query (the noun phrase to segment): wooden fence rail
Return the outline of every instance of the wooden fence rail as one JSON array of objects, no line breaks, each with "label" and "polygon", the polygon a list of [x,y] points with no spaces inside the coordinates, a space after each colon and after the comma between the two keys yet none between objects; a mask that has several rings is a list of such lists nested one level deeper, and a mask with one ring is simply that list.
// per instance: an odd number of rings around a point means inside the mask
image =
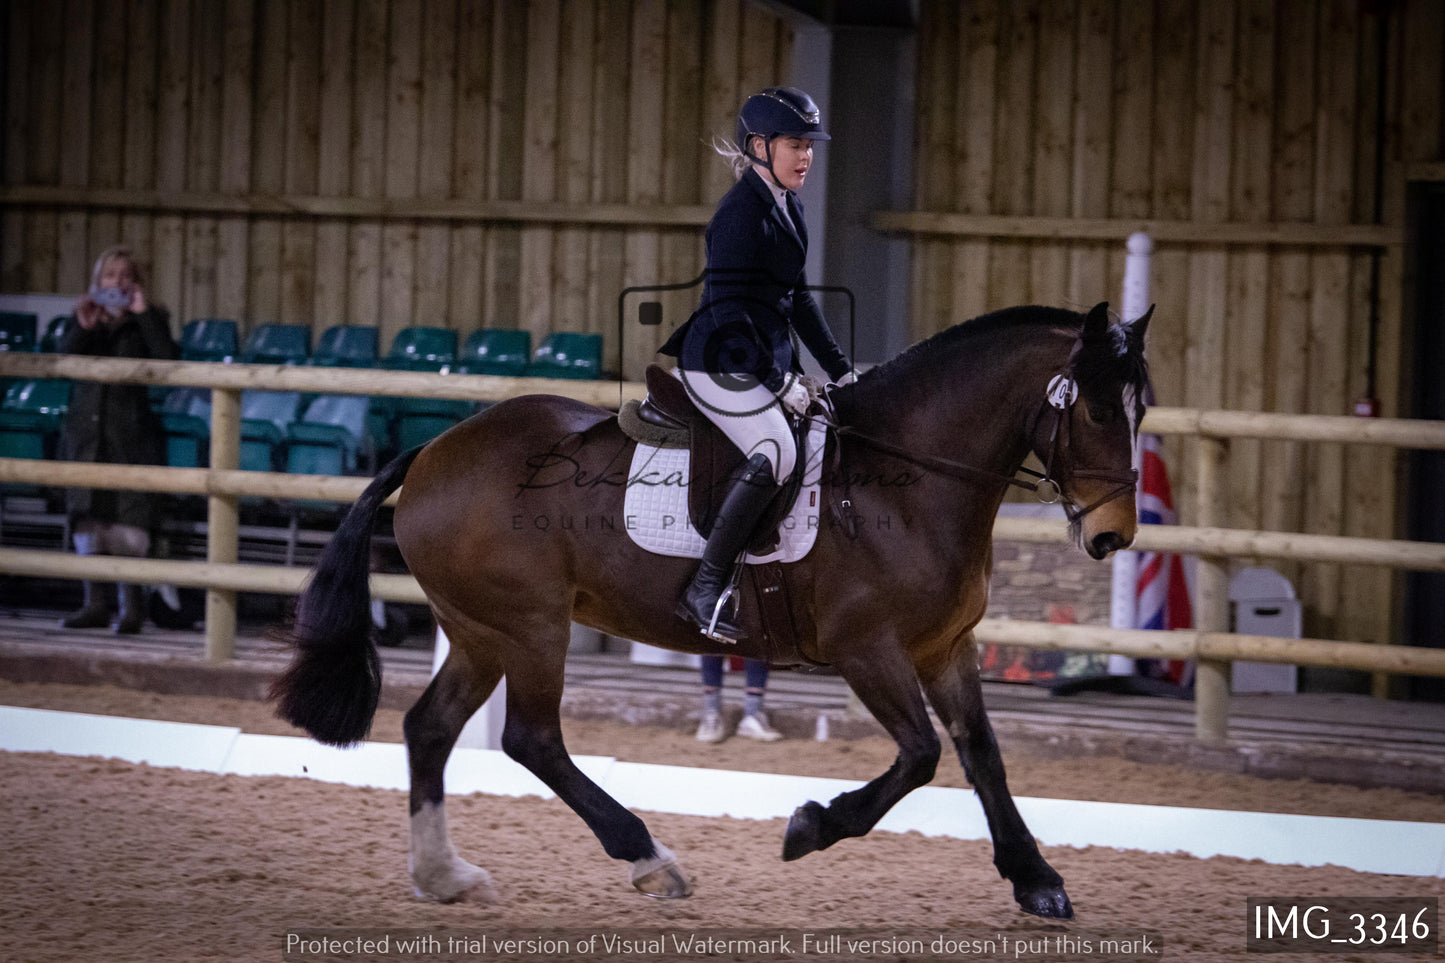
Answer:
[{"label": "wooden fence rail", "polygon": [[[56,462],[0,458],[0,483],[142,491],[183,495],[253,497],[351,502],[357,498],[370,479],[365,478],[293,474],[232,469],[175,468],[151,466]],[[1248,558],[1266,557],[1303,561],[1368,564],[1415,571],[1445,571],[1445,544],[1318,535],[1179,526],[1141,525],[1133,550]],[[995,520],[993,535],[998,540],[1060,545],[1069,543],[1067,528],[1056,521],[1001,516]],[[396,494],[387,501],[395,504]]]},{"label": "wooden fence rail", "polygon": [[[981,642],[1045,649],[1119,654],[1139,658],[1260,661],[1431,676],[1445,676],[1445,650],[1312,639],[1295,639],[1182,630],[1168,632],[1114,629],[1101,626],[1069,625],[985,618],[975,630]],[[280,566],[207,563],[112,556],[79,556],[61,552],[0,548],[0,571],[27,576],[140,582],[277,594],[300,594],[311,573],[308,569]],[[385,600],[423,604],[427,601],[418,583],[408,574],[371,574],[371,594]]]},{"label": "wooden fence rail", "polygon": [[1295,639],[1190,630],[1161,631],[1127,630],[1085,625],[1060,625],[984,618],[975,630],[980,641],[1037,648],[1117,654],[1140,658],[1216,661],[1244,660],[1433,676],[1445,675],[1445,650],[1312,639]]},{"label": "wooden fence rail", "polygon": [[924,211],[881,211],[873,214],[873,226],[880,231],[933,238],[1098,241],[1122,242],[1133,233],[1144,232],[1160,243],[1173,244],[1262,246],[1271,245],[1305,248],[1382,247],[1404,244],[1403,230],[1393,225],[1361,224],[1324,225],[1315,223],[1268,222],[1212,222],[1197,220],[1098,218],[1032,216]]},{"label": "wooden fence rail", "polygon": [[[355,369],[276,365],[217,364],[209,362],[173,362],[0,351],[0,378],[55,378],[169,386],[193,386],[222,389],[250,389],[494,401],[531,393],[547,393],[614,408],[620,392],[623,399],[642,399],[646,387],[637,382],[587,381]],[[1445,422],[1416,420],[1209,410],[1156,406],[1147,410],[1140,430],[1161,435],[1366,444],[1425,450],[1445,450]]]},{"label": "wooden fence rail", "polygon": [[0,205],[11,207],[70,208],[139,211],[164,215],[199,214],[459,222],[465,224],[492,223],[669,227],[703,228],[713,214],[713,208],[702,205],[620,204],[490,200],[470,201],[441,198],[372,198],[263,193],[241,194],[16,185],[0,187]]},{"label": "wooden fence rail", "polygon": [[639,383],[392,371],[283,365],[252,365],[235,363],[181,362],[43,354],[0,352],[0,378],[53,378],[167,386],[194,386],[214,389],[284,391],[495,401],[535,393],[560,395],[591,404],[616,408],[620,397],[642,399],[646,388]]},{"label": "wooden fence rail", "polygon": [[[188,587],[287,595],[300,594],[311,574],[309,568],[280,566],[136,558],[96,555],[81,556],[60,552],[25,549],[0,548],[0,572],[36,577],[131,582],[146,584],[162,583]],[[417,582],[410,575],[373,573],[369,578],[375,597],[395,601],[425,604],[426,598]]]},{"label": "wooden fence rail", "polygon": [[[0,459],[0,482],[126,489],[200,495],[208,498],[207,563],[72,556],[63,553],[0,549],[0,571],[24,575],[162,582],[207,588],[206,655],[216,661],[233,655],[236,591],[299,593],[308,574],[305,570],[237,564],[238,502],[244,496],[352,501],[367,484],[367,479],[238,471],[240,395],[245,389],[298,391],[495,401],[530,393],[553,393],[608,407],[645,394],[640,384],[298,367],[100,359],[58,355],[0,353],[0,377],[46,377],[157,385],[192,385],[212,389],[211,468],[201,469],[104,465]],[[1201,527],[1141,526],[1134,548],[1201,555],[1196,631],[1164,633],[984,620],[977,633],[983,641],[1198,661],[1196,733],[1202,740],[1221,741],[1227,732],[1229,661],[1243,659],[1421,675],[1445,675],[1445,651],[1318,640],[1291,640],[1227,634],[1228,605],[1223,583],[1224,561],[1230,557],[1262,557],[1367,564],[1426,571],[1445,571],[1445,544],[1237,530],[1207,524]],[[1143,431],[1194,436],[1201,446],[1199,489],[1202,522],[1217,520],[1229,437],[1341,442],[1445,451],[1445,423],[1156,408],[1146,414]],[[1065,543],[1069,535],[1059,523],[1002,517],[995,524],[995,538],[1032,542]],[[422,602],[419,586],[409,576],[375,576],[371,581],[377,597]]]}]

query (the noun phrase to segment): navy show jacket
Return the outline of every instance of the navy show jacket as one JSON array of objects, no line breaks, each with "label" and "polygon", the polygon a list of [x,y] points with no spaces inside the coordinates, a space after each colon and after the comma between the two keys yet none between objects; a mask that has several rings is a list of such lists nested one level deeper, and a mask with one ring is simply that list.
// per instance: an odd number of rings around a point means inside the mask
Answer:
[{"label": "navy show jacket", "polygon": [[791,226],[754,167],[749,169],[722,199],[705,232],[707,267],[701,304],[689,320],[677,328],[659,351],[678,358],[682,369],[722,374],[750,374],[775,393],[782,389],[788,372],[802,372],[789,331],[794,332],[832,379],[841,378],[850,368],[806,285],[804,270],[807,247],[807,233],[801,206],[792,193],[787,196]]}]

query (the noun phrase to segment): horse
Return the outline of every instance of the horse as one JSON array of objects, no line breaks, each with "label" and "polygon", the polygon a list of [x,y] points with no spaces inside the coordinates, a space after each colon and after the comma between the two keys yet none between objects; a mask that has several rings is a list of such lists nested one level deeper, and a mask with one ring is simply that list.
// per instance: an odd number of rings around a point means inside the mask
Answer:
[{"label": "horse", "polygon": [[[557,396],[529,395],[498,403],[386,465],[340,522],[283,634],[296,653],[271,688],[278,714],[325,744],[351,745],[366,736],[380,693],[380,665],[369,631],[368,562],[371,531],[383,501],[401,487],[393,518],[395,541],[451,643],[448,657],[403,721],[410,773],[410,870],[417,894],[441,901],[497,899],[489,873],[459,856],[445,828],[443,770],[459,732],[504,676],[507,681],[503,751],[543,781],[587,823],[609,857],[626,862],[632,886],[652,897],[690,896],[692,881],[648,827],[575,767],[564,745],[559,711],[571,621],[666,649],[831,664],[897,744],[897,757],[886,773],[826,804],[805,802],[786,825],[782,857],[787,861],[867,833],[897,801],[933,777],[942,746],[923,699],[937,712],[988,818],[997,869],[1024,912],[1057,920],[1074,916],[1061,876],[1045,861],[1013,802],[982,698],[973,628],[985,613],[991,567],[991,526],[1010,484],[1031,452],[1046,466],[1036,486],[1046,496],[1063,496],[1075,542],[1095,560],[1132,543],[1137,528],[1132,451],[1143,409],[1145,317],[1112,324],[1104,303],[1085,314],[1057,308],[1013,307],[955,325],[831,392],[837,469],[822,481],[828,512],[809,554],[787,567],[800,642],[796,653],[769,652],[755,637],[732,646],[711,641],[673,611],[697,562],[647,553],[605,519],[619,515],[634,445],[610,411]],[[756,600],[744,594],[741,618],[754,636]]]}]

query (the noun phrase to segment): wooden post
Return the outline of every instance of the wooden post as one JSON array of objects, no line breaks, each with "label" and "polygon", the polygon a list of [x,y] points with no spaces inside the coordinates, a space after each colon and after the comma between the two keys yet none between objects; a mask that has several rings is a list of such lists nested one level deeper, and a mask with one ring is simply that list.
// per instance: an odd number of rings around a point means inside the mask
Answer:
[{"label": "wooden post", "polygon": [[[1195,685],[1196,717],[1196,738],[1205,743],[1223,743],[1227,737],[1228,726],[1230,661],[1199,658],[1197,662]],[[1224,439],[1205,435],[1200,437],[1197,478],[1198,522],[1200,526],[1221,526],[1225,520],[1226,466],[1229,443]],[[1196,575],[1195,628],[1203,632],[1227,632],[1229,628],[1227,557],[1215,555],[1200,555]]]},{"label": "wooden post", "polygon": [[[213,469],[238,469],[240,456],[240,391],[236,389],[212,389],[210,464]],[[213,494],[208,497],[208,526],[207,559],[210,563],[237,563],[238,556],[239,498],[234,495]],[[206,597],[205,630],[206,658],[218,662],[233,658],[236,624],[236,591],[208,588]]]}]

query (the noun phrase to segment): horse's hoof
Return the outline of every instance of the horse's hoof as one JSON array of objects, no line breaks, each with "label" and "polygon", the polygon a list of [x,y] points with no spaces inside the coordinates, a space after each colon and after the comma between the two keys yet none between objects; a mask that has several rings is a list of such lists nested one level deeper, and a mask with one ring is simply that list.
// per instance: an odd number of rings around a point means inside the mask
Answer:
[{"label": "horse's hoof", "polygon": [[692,885],[675,863],[661,867],[633,880],[633,885],[639,892],[651,897],[663,899],[678,899],[690,897],[693,893]]},{"label": "horse's hoof", "polygon": [[424,889],[420,882],[414,883],[414,894],[420,898],[446,904],[465,902],[481,904],[493,904],[499,902],[499,896],[490,875],[486,870],[458,859],[459,866],[455,867],[447,880],[430,880]]},{"label": "horse's hoof", "polygon": [[693,892],[692,885],[679,866],[673,852],[653,839],[654,855],[633,861],[630,865],[630,881],[637,890],[647,896],[665,899],[677,899],[690,897]]},{"label": "horse's hoof", "polygon": [[1027,913],[1047,919],[1070,920],[1074,918],[1074,912],[1070,901],[1062,886],[1044,886],[1030,891],[1016,891],[1015,896],[1022,910]]},{"label": "horse's hoof", "polygon": [[820,840],[824,808],[816,801],[809,801],[796,809],[792,815],[786,828],[782,856],[783,861],[792,861],[822,848]]}]

